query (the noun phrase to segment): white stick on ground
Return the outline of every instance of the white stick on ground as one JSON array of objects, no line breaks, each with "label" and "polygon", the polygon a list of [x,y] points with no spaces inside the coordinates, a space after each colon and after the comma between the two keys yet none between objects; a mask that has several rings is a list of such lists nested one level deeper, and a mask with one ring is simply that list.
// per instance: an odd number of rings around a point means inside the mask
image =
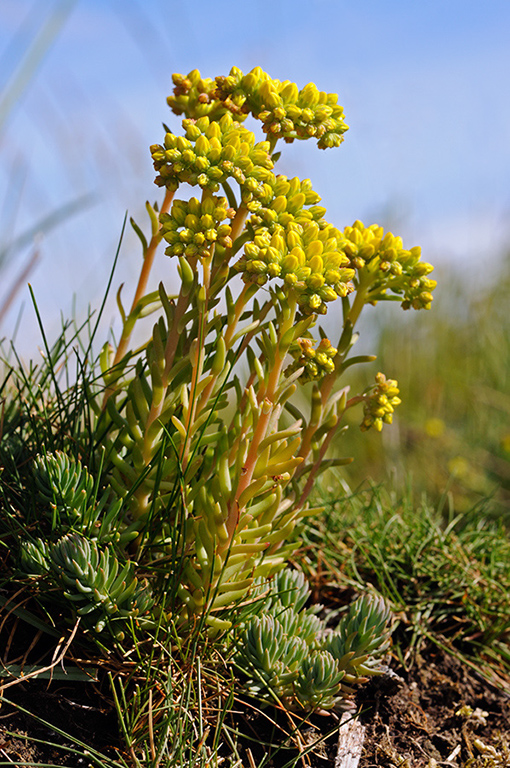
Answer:
[{"label": "white stick on ground", "polygon": [[366,729],[353,714],[349,712],[344,712],[341,718],[341,726],[339,731],[338,748],[335,760],[335,768],[357,768],[362,752]]}]

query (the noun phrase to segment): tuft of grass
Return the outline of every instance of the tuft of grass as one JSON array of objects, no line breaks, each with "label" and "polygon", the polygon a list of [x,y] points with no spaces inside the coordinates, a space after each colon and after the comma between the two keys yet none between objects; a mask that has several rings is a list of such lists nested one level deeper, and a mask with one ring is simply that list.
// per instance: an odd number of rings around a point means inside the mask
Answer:
[{"label": "tuft of grass", "polygon": [[399,498],[380,487],[344,496],[324,489],[319,494],[325,510],[316,528],[304,530],[303,535],[312,570],[317,574],[318,561],[314,553],[320,552],[320,567],[333,572],[336,582],[342,586],[359,589],[370,582],[391,604],[399,621],[394,634],[395,650],[404,666],[411,664],[425,641],[431,641],[460,656],[489,678],[509,678],[510,674],[510,542],[507,529],[501,519],[493,519],[490,503],[481,504],[466,512],[454,514],[451,504],[445,511],[446,497],[438,507],[433,507],[424,499],[416,504],[410,492]]}]

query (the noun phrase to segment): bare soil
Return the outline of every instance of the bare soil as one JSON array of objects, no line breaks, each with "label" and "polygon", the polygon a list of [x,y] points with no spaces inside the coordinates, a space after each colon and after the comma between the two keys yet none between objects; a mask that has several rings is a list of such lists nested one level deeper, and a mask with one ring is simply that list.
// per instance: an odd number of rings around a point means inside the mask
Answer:
[{"label": "bare soil", "polygon": [[[510,768],[510,691],[501,690],[455,658],[431,647],[420,657],[408,673],[394,664],[390,675],[375,678],[360,690],[357,702],[361,720],[367,729],[359,768],[435,768],[442,765],[461,768]],[[114,758],[120,748],[114,711],[91,685],[46,685],[41,682],[31,681],[10,689],[11,698],[27,709],[83,742]],[[84,767],[90,762],[73,752],[73,744],[50,728],[46,728],[4,702],[0,710],[0,764],[21,763]],[[261,715],[249,711],[236,719],[238,728],[248,736],[241,751],[244,766],[249,767],[248,749],[256,765],[268,748],[266,744],[274,742],[279,729],[269,729],[270,718],[278,721],[277,713]],[[299,764],[316,768],[334,768],[338,734],[334,734],[302,757]],[[302,749],[336,726],[335,718],[314,716],[301,731]],[[288,742],[273,748],[269,766],[277,768],[289,763],[298,754],[293,744]],[[46,740],[61,746],[48,746]]]},{"label": "bare soil", "polygon": [[439,765],[481,767],[510,766],[510,688],[505,691],[488,682],[482,676],[454,657],[436,649],[429,649],[416,663],[409,673],[396,669],[396,676],[376,678],[360,692],[358,702],[362,709],[361,718],[367,729],[364,749],[358,768],[405,766],[416,768]]}]

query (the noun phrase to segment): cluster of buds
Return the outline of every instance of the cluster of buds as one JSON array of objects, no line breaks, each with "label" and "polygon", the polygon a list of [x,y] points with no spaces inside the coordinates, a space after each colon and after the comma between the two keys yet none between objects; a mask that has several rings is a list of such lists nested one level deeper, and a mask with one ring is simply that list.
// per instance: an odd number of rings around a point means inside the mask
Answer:
[{"label": "cluster of buds", "polygon": [[177,189],[180,183],[186,183],[216,192],[221,184],[231,177],[240,185],[244,199],[251,199],[254,193],[264,181],[275,179],[271,171],[273,163],[269,154],[269,143],[265,141],[256,143],[254,134],[234,121],[229,112],[218,121],[212,121],[206,116],[196,119],[185,119],[182,124],[185,132],[184,137],[167,132],[163,145],[151,145],[151,153],[155,169],[158,174],[154,182],[159,186],[164,186],[171,191]]},{"label": "cluster of buds", "polygon": [[201,257],[205,258],[212,255],[213,247],[217,244],[225,248],[232,246],[230,225],[220,223],[234,216],[234,210],[228,207],[226,198],[211,196],[204,197],[202,202],[193,197],[189,201],[175,200],[170,213],[161,215],[160,219],[162,235],[169,245],[165,252],[169,256]]},{"label": "cluster of buds", "polygon": [[[184,114],[188,117],[197,119],[208,115],[212,120],[217,120],[230,109],[216,98],[216,81],[211,78],[202,78],[199,70],[195,69],[185,76],[177,73],[171,76],[174,84],[173,95],[167,98],[167,103],[175,114],[179,115]],[[246,115],[239,115],[238,120],[245,119]]]},{"label": "cluster of buds", "polygon": [[431,291],[435,288],[437,282],[426,277],[433,269],[432,265],[420,261],[422,251],[418,246],[406,251],[403,247],[402,239],[389,232],[385,234],[382,227],[374,224],[366,228],[361,221],[356,221],[353,226],[344,228],[345,241],[343,249],[350,259],[352,265],[360,273],[370,274],[371,282],[370,292],[374,301],[384,298],[387,290],[402,297],[401,305],[405,309],[429,309],[433,298]]},{"label": "cluster of buds", "polygon": [[333,372],[335,368],[334,358],[336,357],[338,351],[327,338],[322,338],[316,350],[314,347],[316,341],[310,337],[298,338],[294,346],[289,350],[294,358],[294,362],[285,371],[287,377],[300,368],[305,368],[300,378],[304,382],[318,379]]},{"label": "cluster of buds", "polygon": [[381,432],[384,423],[392,424],[394,408],[402,402],[399,396],[398,384],[396,380],[386,379],[385,375],[379,372],[376,376],[376,384],[364,398],[364,417],[360,427],[362,431],[366,431],[372,427]]},{"label": "cluster of buds", "polygon": [[248,224],[255,231],[264,226],[272,233],[280,226],[287,228],[292,224],[302,225],[309,221],[315,221],[323,225],[323,217],[327,211],[324,207],[316,205],[321,199],[320,195],[312,189],[312,185],[309,179],[300,180],[297,176],[289,180],[285,175],[277,175],[274,179],[270,192],[267,196],[267,203],[263,200],[262,196],[254,203],[247,207],[252,212]]},{"label": "cluster of buds", "polygon": [[244,253],[236,267],[243,275],[244,280],[263,285],[269,279],[277,277],[283,280],[285,290],[292,293],[296,298],[301,310],[304,314],[325,314],[327,310],[327,303],[345,296],[353,290],[352,279],[356,271],[349,267],[349,259],[341,249],[342,234],[329,224],[321,229],[315,221],[308,221],[301,225],[289,225],[286,231],[280,224],[272,236],[266,227],[258,230],[253,240],[245,246]]},{"label": "cluster of buds", "polygon": [[174,92],[166,101],[173,111],[195,119],[206,116],[216,121],[229,112],[237,122],[243,122],[249,113],[262,122],[264,133],[275,139],[282,138],[289,143],[297,139],[316,138],[319,148],[324,149],[339,146],[348,127],[345,123],[343,109],[338,103],[338,96],[321,91],[311,82],[299,90],[295,82],[274,80],[258,66],[245,75],[240,69],[233,67],[228,76],[220,76],[215,79],[202,78],[198,70],[193,70],[186,76],[173,74]]},{"label": "cluster of buds", "polygon": [[266,134],[277,139],[282,138],[289,143],[297,139],[316,138],[319,148],[323,149],[339,146],[348,127],[345,123],[343,109],[338,103],[338,94],[330,94],[318,90],[314,84],[310,83],[300,90],[295,83],[273,79],[258,66],[245,75],[237,68],[233,68],[228,76],[216,78],[216,97],[236,115],[250,113],[263,123],[263,129]]}]

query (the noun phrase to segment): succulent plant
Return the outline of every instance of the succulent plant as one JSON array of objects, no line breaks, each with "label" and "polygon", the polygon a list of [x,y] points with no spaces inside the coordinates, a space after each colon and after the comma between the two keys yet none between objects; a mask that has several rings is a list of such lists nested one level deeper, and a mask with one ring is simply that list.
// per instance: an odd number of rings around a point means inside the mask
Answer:
[{"label": "succulent plant", "polygon": [[20,567],[27,576],[44,577],[47,582],[57,587],[64,598],[71,603],[77,615],[84,617],[85,624],[99,633],[107,627],[118,637],[123,637],[123,625],[126,620],[133,620],[144,615],[154,603],[150,588],[135,576],[133,563],[121,561],[111,546],[100,547],[94,539],[90,539],[79,533],[74,532],[65,535],[53,544],[47,544],[41,539],[23,543],[20,556]]},{"label": "succulent plant", "polygon": [[335,630],[330,629],[315,613],[321,606],[305,607],[310,597],[310,589],[302,573],[286,569],[274,576],[270,585],[258,580],[254,586],[251,603],[237,638],[236,662],[246,681],[246,688],[250,693],[267,697],[270,692],[290,708],[319,709],[343,708],[354,690],[352,686],[362,684],[369,676],[381,673],[380,659],[389,646],[390,638],[389,623],[392,615],[383,598],[370,595],[361,597],[351,605]]},{"label": "succulent plant", "polygon": [[36,456],[33,465],[33,475],[42,509],[51,523],[52,532],[60,535],[72,530],[104,543],[114,541],[120,545],[125,545],[139,534],[136,529],[125,524],[121,514],[122,500],[112,496],[110,488],[103,489],[99,499],[95,480],[86,468],[76,459],[59,450]]},{"label": "succulent plant", "polygon": [[[147,207],[151,223],[151,240],[134,224],[143,247],[143,265],[129,313],[118,296],[123,328],[116,350],[106,343],[100,356],[104,387],[101,404],[92,402],[98,416],[111,491],[122,501],[123,525],[136,535],[132,549],[141,560],[146,552],[168,560],[180,577],[172,606],[180,626],[193,627],[201,616],[213,634],[230,628],[228,610],[244,599],[256,578],[268,578],[282,568],[295,546],[292,533],[303,517],[314,514],[308,501],[315,479],[324,468],[350,460],[325,457],[348,408],[364,405],[363,430],[389,423],[399,401],[396,381],[378,377],[375,386],[347,399],[348,388],[337,383],[351,364],[373,361],[371,356],[348,357],[357,336],[353,329],[364,306],[384,300],[400,301],[403,308],[428,309],[435,283],[428,278],[433,267],[421,261],[420,248],[404,249],[401,239],[375,225],[365,227],[359,220],[341,230],[326,220],[326,211],[310,180],[278,174],[276,144],[311,139],[323,150],[340,146],[347,128],[337,95],[275,79],[258,67],[245,74],[235,67],[225,76],[204,79],[197,70],[173,76],[174,90],[167,103],[181,119],[180,131],[166,128],[163,143],[150,146],[157,186],[166,189],[161,207]],[[179,280],[174,294],[161,283],[157,292],[146,293],[149,271],[159,244],[176,264]],[[328,339],[318,320],[336,300],[342,305],[343,325],[338,341]],[[157,312],[150,336],[138,350],[129,347],[137,318]],[[266,139],[259,142],[245,120],[250,116],[261,123]],[[192,185],[197,196],[175,199],[182,184]],[[300,386],[307,403],[301,410],[294,395]]]}]

